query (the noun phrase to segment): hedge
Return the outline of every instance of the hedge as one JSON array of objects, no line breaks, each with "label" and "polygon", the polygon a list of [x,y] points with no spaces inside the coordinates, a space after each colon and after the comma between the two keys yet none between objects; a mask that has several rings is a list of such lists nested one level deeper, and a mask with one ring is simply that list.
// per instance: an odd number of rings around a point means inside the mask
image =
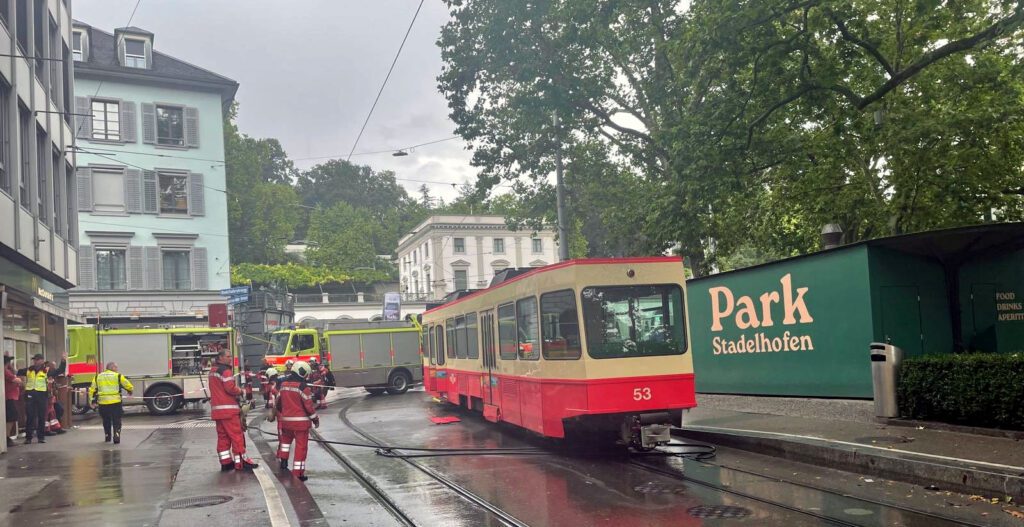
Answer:
[{"label": "hedge", "polygon": [[973,426],[1018,429],[1024,429],[1024,352],[1009,354],[945,354],[906,359],[900,367],[898,392],[900,415],[906,418],[940,421]]}]

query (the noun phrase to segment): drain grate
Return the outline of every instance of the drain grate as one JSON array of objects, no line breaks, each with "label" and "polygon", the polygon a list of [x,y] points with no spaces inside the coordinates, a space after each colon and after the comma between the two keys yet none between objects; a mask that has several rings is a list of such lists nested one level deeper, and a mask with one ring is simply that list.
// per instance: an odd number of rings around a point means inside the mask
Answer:
[{"label": "drain grate", "polygon": [[707,505],[689,508],[688,512],[691,517],[706,519],[735,519],[747,517],[751,515],[751,510],[743,507],[726,505]]},{"label": "drain grate", "polygon": [[194,497],[172,500],[167,503],[163,508],[170,509],[185,509],[206,507],[218,505],[231,501],[234,497],[219,495],[205,496]]},{"label": "drain grate", "polygon": [[683,494],[686,492],[686,488],[682,486],[651,482],[633,487],[635,491],[644,494]]}]

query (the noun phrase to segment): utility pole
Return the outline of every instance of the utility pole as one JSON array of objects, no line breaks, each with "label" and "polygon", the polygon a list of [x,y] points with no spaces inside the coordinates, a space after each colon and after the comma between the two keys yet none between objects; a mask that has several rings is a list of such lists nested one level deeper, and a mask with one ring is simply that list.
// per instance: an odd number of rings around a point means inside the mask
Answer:
[{"label": "utility pole", "polygon": [[559,261],[565,261],[569,259],[569,241],[567,232],[564,193],[562,151],[560,139],[558,135],[559,129],[559,120],[556,112],[552,112],[552,118],[553,126],[555,130],[556,140],[555,154],[556,158],[556,192],[557,214],[558,256]]}]

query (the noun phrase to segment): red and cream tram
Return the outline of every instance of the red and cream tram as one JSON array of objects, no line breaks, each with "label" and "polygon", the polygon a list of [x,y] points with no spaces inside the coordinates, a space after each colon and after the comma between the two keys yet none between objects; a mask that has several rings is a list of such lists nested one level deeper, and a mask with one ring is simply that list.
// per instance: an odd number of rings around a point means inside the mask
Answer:
[{"label": "red and cream tram", "polygon": [[570,260],[493,282],[491,286],[427,311],[423,316],[425,390],[443,401],[481,411],[488,420],[507,422],[550,437],[564,438],[567,432],[613,432],[624,442],[644,450],[669,441],[669,426],[679,423],[682,410],[696,406],[693,367],[689,350],[683,267],[680,258],[650,257],[638,258]]}]

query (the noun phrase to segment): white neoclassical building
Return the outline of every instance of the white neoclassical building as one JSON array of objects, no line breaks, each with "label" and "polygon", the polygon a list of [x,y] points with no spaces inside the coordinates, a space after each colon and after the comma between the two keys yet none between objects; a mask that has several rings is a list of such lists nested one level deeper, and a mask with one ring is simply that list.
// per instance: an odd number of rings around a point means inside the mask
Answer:
[{"label": "white neoclassical building", "polygon": [[426,299],[439,299],[456,290],[486,288],[496,272],[508,268],[541,267],[557,261],[556,231],[551,227],[538,231],[509,229],[503,216],[487,215],[439,215],[429,217],[401,239],[396,252],[400,273],[401,291],[410,297],[420,297]]}]

